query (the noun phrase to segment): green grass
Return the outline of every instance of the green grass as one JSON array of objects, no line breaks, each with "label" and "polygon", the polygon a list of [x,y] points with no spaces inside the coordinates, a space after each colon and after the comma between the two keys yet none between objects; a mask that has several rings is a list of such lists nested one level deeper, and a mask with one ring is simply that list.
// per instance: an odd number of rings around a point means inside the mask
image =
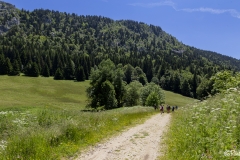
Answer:
[{"label": "green grass", "polygon": [[30,107],[46,107],[46,106],[50,107],[65,108],[65,109],[70,107],[79,109],[80,108],[84,108],[86,104],[86,98],[85,89],[89,86],[89,82],[87,81],[79,83],[80,82],[66,81],[55,81],[52,77],[48,78],[40,77],[36,78],[20,76],[18,77],[0,76],[0,91],[1,89],[0,95],[1,99],[0,106],[1,108],[29,106]]},{"label": "green grass", "polygon": [[165,155],[159,159],[177,160],[188,160],[211,159],[223,160],[228,159],[235,160],[239,159],[240,151],[240,102],[239,91],[234,91],[224,94],[220,94],[214,97],[209,98],[208,100],[184,107],[178,110],[177,114],[173,114],[172,118],[172,122],[168,132],[166,136],[164,144],[166,144]]},{"label": "green grass", "polygon": [[86,104],[86,95],[85,91],[90,82],[57,81],[52,78],[45,78],[41,77],[35,78],[21,76],[19,77],[0,76],[0,135],[0,159],[60,159],[63,157],[69,158],[88,146],[93,145],[107,137],[111,136],[128,127],[142,122],[149,116],[157,113],[152,108],[146,107],[139,107],[123,108],[102,112],[82,112]]},{"label": "green grass", "polygon": [[174,106],[183,107],[187,105],[187,104],[191,104],[198,101],[198,100],[193,99],[188,97],[183,96],[179,94],[174,93],[169,91],[164,91],[165,95],[165,104],[167,105]]},{"label": "green grass", "polygon": [[[89,85],[89,81],[84,82],[62,81],[56,81],[52,78],[44,78],[42,77],[34,78],[22,76],[16,77],[0,76],[0,151],[0,159],[61,159],[64,157],[68,159],[75,156],[84,149],[101,141],[105,138],[109,137],[122,131],[127,128],[142,122],[151,115],[159,113],[150,107],[127,107],[101,112],[82,112],[86,104],[86,95],[85,90]],[[170,92],[166,92],[166,104],[173,105],[183,106],[193,101],[193,99],[187,98]],[[147,133],[141,133],[140,137],[147,136]]]},{"label": "green grass", "polygon": [[127,127],[143,122],[144,118],[148,117],[156,113],[152,108],[146,107],[134,107],[130,108],[122,108],[114,110],[102,112],[84,112],[73,110],[74,111],[48,108],[39,109],[33,112],[29,111],[22,111],[2,112],[2,119],[0,128],[1,134],[0,139],[7,142],[6,148],[0,152],[0,156],[4,159],[59,159],[63,157],[67,159],[74,156],[80,150],[99,142],[103,139],[119,132]]}]

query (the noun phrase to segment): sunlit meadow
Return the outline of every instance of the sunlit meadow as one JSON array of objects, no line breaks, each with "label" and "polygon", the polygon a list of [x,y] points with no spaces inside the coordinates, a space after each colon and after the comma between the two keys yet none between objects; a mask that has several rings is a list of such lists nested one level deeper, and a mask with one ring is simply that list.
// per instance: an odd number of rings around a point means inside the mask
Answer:
[{"label": "sunlit meadow", "polygon": [[140,107],[123,108],[102,112],[89,112],[83,111],[86,104],[86,96],[85,92],[86,88],[89,84],[89,82],[55,81],[51,78],[44,78],[40,77],[36,78],[24,77],[25,76],[16,77],[0,76],[0,126],[0,159],[7,160],[18,159],[22,160],[41,159],[61,159],[64,157],[68,159],[77,155],[81,150],[98,142],[123,130],[127,127],[141,123],[148,117],[157,113],[153,108],[147,107]]},{"label": "sunlit meadow", "polygon": [[240,91],[234,88],[227,91],[226,93],[217,95],[206,100],[187,107],[181,108],[172,118],[172,124],[169,129],[169,131],[165,139],[165,143],[167,147],[165,151],[165,155],[160,159],[177,160],[188,160],[211,159],[221,160],[232,159],[240,159],[240,95]]},{"label": "sunlit meadow", "polygon": [[[83,111],[86,104],[86,95],[85,91],[90,82],[56,81],[52,78],[45,78],[41,77],[35,78],[21,76],[17,77],[0,76],[0,127],[0,159],[7,160],[18,159],[22,160],[39,159],[69,159],[76,156],[84,149],[101,141],[106,138],[123,131],[124,129],[143,122],[152,115],[160,113],[151,107],[143,107],[139,106],[131,107],[126,107],[118,109],[101,112],[89,112]],[[184,106],[189,103],[193,103],[193,99],[181,96],[165,90],[166,104]]]}]

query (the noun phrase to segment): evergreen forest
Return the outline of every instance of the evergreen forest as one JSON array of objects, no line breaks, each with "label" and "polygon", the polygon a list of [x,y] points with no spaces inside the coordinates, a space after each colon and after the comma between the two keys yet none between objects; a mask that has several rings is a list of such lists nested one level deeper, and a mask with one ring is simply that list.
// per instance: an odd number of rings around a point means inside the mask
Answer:
[{"label": "evergreen forest", "polygon": [[[220,71],[229,70],[232,74],[240,70],[240,61],[231,57],[219,54],[211,51],[207,51],[186,45],[179,41],[173,36],[163,31],[160,27],[130,20],[113,20],[109,18],[100,16],[86,16],[50,10],[38,9],[31,12],[23,9],[17,9],[14,5],[0,1],[0,75],[16,76],[22,74],[33,77],[41,76],[46,77],[52,76],[56,80],[63,80],[82,81],[90,79],[91,70],[95,70],[104,61],[109,60],[118,68],[117,73],[122,73],[122,79],[128,84],[134,81],[138,81],[143,85],[152,82],[160,86],[162,89],[172,91],[186,96],[200,99],[207,96],[212,90],[211,77]],[[105,83],[106,88],[111,87],[111,84]],[[120,105],[120,101],[116,104]]]}]

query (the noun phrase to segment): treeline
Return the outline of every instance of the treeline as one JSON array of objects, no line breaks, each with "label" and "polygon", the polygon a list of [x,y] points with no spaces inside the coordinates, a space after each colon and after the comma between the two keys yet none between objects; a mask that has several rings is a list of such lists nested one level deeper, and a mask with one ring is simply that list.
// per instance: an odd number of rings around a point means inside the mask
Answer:
[{"label": "treeline", "polygon": [[[89,79],[91,68],[99,65],[102,60],[110,59],[115,64],[121,64],[124,66],[129,66],[129,77],[125,80],[128,84],[136,79],[137,72],[136,68],[141,69],[146,76],[146,80],[142,77],[137,77],[143,81],[149,82],[154,81],[164,89],[173,91],[191,97],[199,97],[196,92],[199,85],[206,79],[208,79],[219,71],[224,70],[232,70],[236,71],[240,69],[240,62],[235,59],[208,51],[205,51],[184,45],[174,37],[166,33],[159,27],[129,20],[115,21],[105,17],[97,16],[79,16],[75,14],[71,14],[41,9],[30,12],[22,9],[17,12],[20,19],[20,25],[14,26],[7,32],[0,36],[0,74],[17,75],[23,73],[28,76],[43,76],[47,77],[52,76],[57,80],[72,80],[83,81]],[[8,16],[1,21],[5,23],[8,19],[12,19],[15,14],[11,15],[8,11]]]}]

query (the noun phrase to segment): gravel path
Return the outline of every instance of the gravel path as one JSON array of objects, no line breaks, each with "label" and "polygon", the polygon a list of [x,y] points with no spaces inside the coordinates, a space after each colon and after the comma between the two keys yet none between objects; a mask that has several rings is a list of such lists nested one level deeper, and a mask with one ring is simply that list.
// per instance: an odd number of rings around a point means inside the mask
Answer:
[{"label": "gravel path", "polygon": [[164,130],[165,132],[170,121],[170,114],[162,114],[158,113],[160,114],[155,115],[149,119],[143,124],[141,124],[132,128],[127,131],[123,132],[117,136],[110,139],[106,142],[97,145],[86,152],[81,154],[76,160],[155,160],[159,156],[160,144]]}]

